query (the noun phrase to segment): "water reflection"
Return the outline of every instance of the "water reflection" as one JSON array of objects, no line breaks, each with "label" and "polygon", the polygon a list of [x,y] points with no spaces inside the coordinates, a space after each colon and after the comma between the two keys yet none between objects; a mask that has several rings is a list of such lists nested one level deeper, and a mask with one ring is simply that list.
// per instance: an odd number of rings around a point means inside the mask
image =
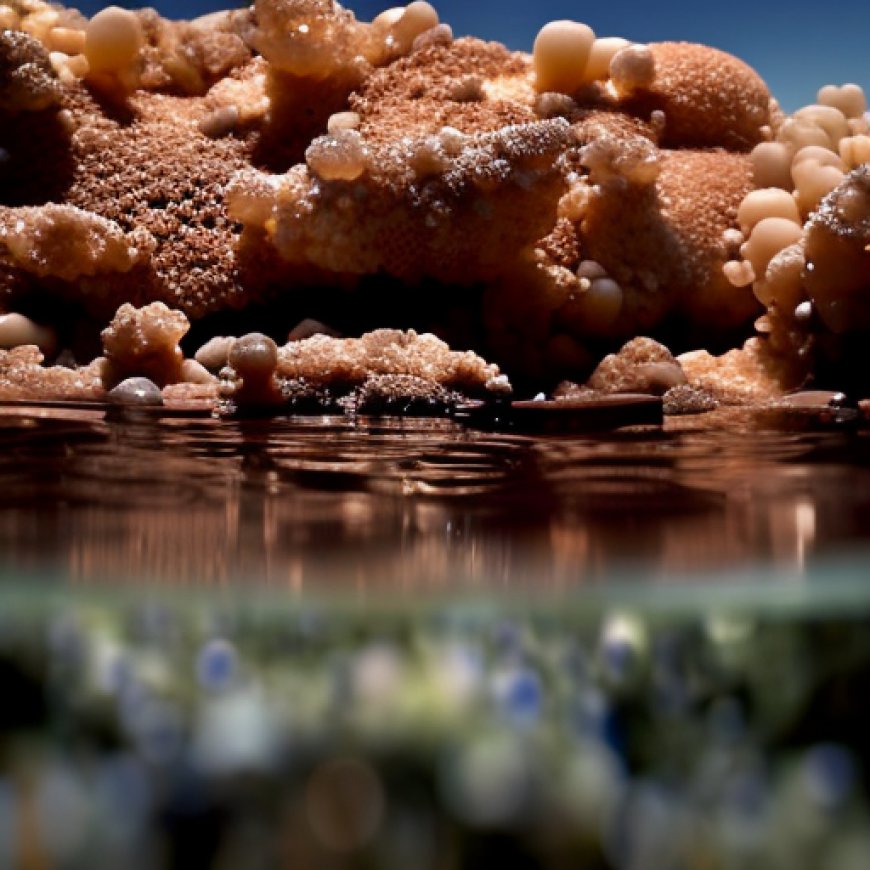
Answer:
[{"label": "water reflection", "polygon": [[866,541],[868,530],[862,520],[870,502],[867,438],[860,433],[636,431],[603,436],[539,439],[471,431],[446,421],[405,421],[352,427],[345,419],[235,422],[177,418],[107,420],[97,413],[0,417],[0,549],[3,566],[13,570],[47,568],[79,581],[143,580],[176,584],[258,581],[302,591],[332,584],[364,590],[383,587],[414,592],[461,586],[565,586],[604,579],[616,566],[639,561],[654,579],[759,562],[800,569],[811,556]]}]

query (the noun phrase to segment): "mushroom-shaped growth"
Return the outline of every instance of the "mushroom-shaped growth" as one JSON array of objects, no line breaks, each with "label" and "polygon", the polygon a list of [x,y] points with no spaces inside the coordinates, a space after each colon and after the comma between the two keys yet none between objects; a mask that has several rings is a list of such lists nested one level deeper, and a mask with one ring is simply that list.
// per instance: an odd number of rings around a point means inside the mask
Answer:
[{"label": "mushroom-shaped growth", "polygon": [[129,90],[134,89],[137,83],[137,68],[140,52],[145,42],[144,32],[139,18],[135,13],[117,6],[109,6],[97,13],[89,22],[85,31],[84,54],[89,66],[88,77],[93,81],[113,87]]},{"label": "mushroom-shaped growth", "polygon": [[577,90],[587,83],[586,68],[595,39],[594,31],[588,25],[568,20],[551,21],[544,26],[536,37],[533,48],[533,56],[536,89],[540,92],[554,91],[569,94]]}]

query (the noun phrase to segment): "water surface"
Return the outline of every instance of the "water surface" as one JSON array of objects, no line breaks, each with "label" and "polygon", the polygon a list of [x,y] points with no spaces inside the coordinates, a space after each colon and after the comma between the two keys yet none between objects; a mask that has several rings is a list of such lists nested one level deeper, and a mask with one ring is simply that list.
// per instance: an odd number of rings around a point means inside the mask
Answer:
[{"label": "water surface", "polygon": [[448,420],[351,421],[326,417],[231,422],[170,416],[107,419],[101,411],[6,411],[0,418],[0,556],[6,576],[45,571],[75,583],[256,584],[302,591],[332,589],[427,591],[512,588],[559,589],[601,583],[630,567],[655,584],[677,579],[701,582],[720,571],[766,566],[799,575],[811,559],[864,549],[870,534],[865,518],[870,507],[870,440],[860,431],[784,431],[769,429],[670,432],[655,427],[604,434],[537,438],[470,430]]}]

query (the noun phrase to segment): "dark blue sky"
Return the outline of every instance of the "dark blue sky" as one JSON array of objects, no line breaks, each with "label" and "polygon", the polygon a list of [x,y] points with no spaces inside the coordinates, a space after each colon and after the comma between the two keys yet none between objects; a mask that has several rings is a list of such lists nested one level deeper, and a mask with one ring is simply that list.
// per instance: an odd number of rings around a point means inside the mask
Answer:
[{"label": "dark blue sky", "polygon": [[[731,0],[703,7],[698,0],[671,0],[658,4],[645,0],[625,0],[595,4],[554,0],[521,3],[516,0],[432,0],[443,20],[451,24],[457,36],[469,34],[501,41],[516,49],[529,50],[537,30],[546,22],[557,18],[573,18],[591,25],[598,35],[619,35],[636,41],[673,40],[700,41],[730,51],[750,63],[761,73],[786,110],[814,101],[817,89],[824,84],[854,81],[870,92],[870,7],[865,0],[839,0],[835,3],[774,0]],[[191,17],[233,4],[202,0],[152,0],[151,4],[170,17]],[[390,0],[350,0],[348,4],[360,19],[368,20],[390,4]],[[77,4],[88,15],[108,3],[91,0]]]}]

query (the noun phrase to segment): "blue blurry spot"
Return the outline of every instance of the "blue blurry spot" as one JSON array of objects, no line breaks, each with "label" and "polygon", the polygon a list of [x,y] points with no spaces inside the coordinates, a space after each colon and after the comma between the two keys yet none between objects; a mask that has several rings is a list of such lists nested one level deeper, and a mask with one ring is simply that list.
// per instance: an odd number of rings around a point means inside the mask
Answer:
[{"label": "blue blurry spot", "polygon": [[536,673],[528,669],[520,669],[505,676],[499,691],[499,699],[502,712],[508,719],[516,724],[530,724],[538,719],[541,712],[543,700],[543,690],[540,679]]},{"label": "blue blurry spot", "polygon": [[855,766],[852,756],[846,749],[834,744],[819,744],[809,750],[805,758],[804,769],[808,791],[818,804],[828,809],[833,809],[843,804],[851,794],[855,778]]},{"label": "blue blurry spot", "polygon": [[238,656],[234,646],[226,640],[216,639],[207,643],[201,650],[197,660],[196,671],[198,679],[203,688],[213,691],[218,691],[228,688],[232,683],[237,672]]}]

